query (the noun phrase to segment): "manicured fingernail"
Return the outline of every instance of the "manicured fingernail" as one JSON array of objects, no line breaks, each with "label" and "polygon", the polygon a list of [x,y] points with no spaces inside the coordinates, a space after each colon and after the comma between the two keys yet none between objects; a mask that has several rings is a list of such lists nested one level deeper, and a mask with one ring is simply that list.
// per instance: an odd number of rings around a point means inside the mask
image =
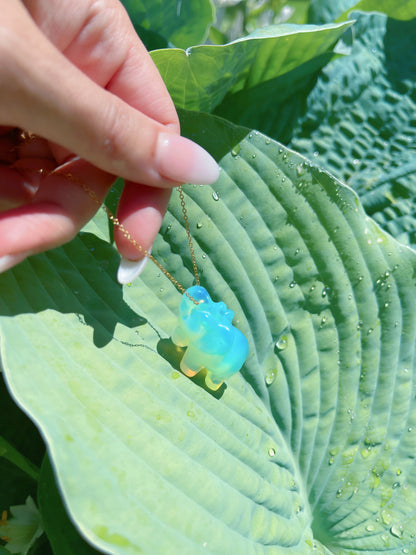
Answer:
[{"label": "manicured fingernail", "polygon": [[19,253],[21,254],[9,255],[5,255],[2,257],[0,257],[0,273],[2,273],[15,266],[21,262],[25,259],[31,254],[28,253]]},{"label": "manicured fingernail", "polygon": [[[146,255],[145,257],[137,261],[130,260],[123,257],[121,259],[117,274],[117,279],[120,284],[124,285],[130,283],[140,275],[144,269],[149,259]],[[147,253],[151,254],[151,249],[149,249]]]},{"label": "manicured fingernail", "polygon": [[212,184],[219,178],[219,166],[211,155],[201,147],[192,141],[188,139],[175,134],[161,133],[158,138],[156,156],[156,163],[158,171],[164,177],[173,181],[181,183],[206,184]]}]

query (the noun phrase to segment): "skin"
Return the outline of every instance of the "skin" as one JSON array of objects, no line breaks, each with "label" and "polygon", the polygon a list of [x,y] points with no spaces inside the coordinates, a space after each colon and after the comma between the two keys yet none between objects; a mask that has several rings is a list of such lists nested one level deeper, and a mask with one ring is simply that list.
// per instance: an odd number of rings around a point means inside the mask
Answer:
[{"label": "skin", "polygon": [[[122,5],[116,0],[0,0],[0,171],[0,256],[17,255],[22,257],[58,246],[72,239],[99,207],[82,188],[62,175],[68,173],[86,184],[102,200],[117,175],[125,178],[126,186],[119,204],[118,218],[145,249],[150,247],[159,229],[169,199],[171,188],[179,183],[164,176],[156,154],[159,133],[179,134],[179,122],[173,103],[154,64],[134,30]],[[117,229],[114,235],[119,252],[126,258],[137,259],[141,256]],[[20,130],[31,130],[23,136]]]}]

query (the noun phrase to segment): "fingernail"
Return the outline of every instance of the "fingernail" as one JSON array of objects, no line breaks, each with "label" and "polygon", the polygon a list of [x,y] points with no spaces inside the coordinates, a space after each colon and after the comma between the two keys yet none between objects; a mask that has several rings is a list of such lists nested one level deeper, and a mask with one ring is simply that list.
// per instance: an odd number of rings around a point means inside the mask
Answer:
[{"label": "fingernail", "polygon": [[212,184],[219,178],[219,166],[211,155],[199,145],[188,139],[175,134],[161,133],[158,138],[156,154],[155,158],[158,171],[164,177],[173,181],[181,183],[206,184]]},{"label": "fingernail", "polygon": [[[117,274],[117,279],[120,284],[124,285],[130,283],[140,275],[144,269],[149,259],[146,255],[145,257],[137,261],[130,260],[123,257],[121,258],[120,263]],[[148,251],[149,254],[151,254],[151,247]]]},{"label": "fingernail", "polygon": [[1,257],[0,258],[0,273],[2,273],[15,266],[27,258],[30,254],[28,253],[19,253],[21,254],[9,255],[5,255]]}]

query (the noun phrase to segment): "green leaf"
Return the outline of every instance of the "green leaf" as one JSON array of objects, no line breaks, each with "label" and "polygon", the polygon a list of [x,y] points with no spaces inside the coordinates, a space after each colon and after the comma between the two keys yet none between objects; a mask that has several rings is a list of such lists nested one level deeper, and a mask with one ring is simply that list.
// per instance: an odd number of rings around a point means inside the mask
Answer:
[{"label": "green leaf", "polygon": [[320,25],[321,24],[330,23],[336,20],[343,13],[354,6],[357,2],[357,0],[310,0],[308,15],[308,21],[311,23]]},{"label": "green leaf", "polygon": [[134,25],[139,26],[163,37],[178,48],[185,48],[204,41],[214,20],[214,8],[210,0],[152,0],[151,2],[143,0],[122,0]]},{"label": "green leaf", "polygon": [[393,20],[381,15],[357,14],[357,20],[354,26],[355,39],[350,56],[335,60],[326,67],[309,97],[304,114],[296,121],[292,120],[287,124],[292,134],[291,146],[303,154],[313,158],[355,189],[360,196],[366,210],[384,229],[406,244],[416,245],[416,129],[416,50],[415,46],[416,20],[406,22]]},{"label": "green leaf", "polygon": [[36,497],[36,477],[38,473],[37,465],[41,462],[45,449],[44,444],[36,428],[23,412],[14,403],[7,390],[2,375],[0,375],[0,517],[2,510],[6,510],[12,505],[22,504],[29,495]]},{"label": "green leaf", "polygon": [[357,0],[311,0],[309,8],[308,19],[311,23],[318,24],[329,23],[336,20],[341,21],[347,20],[352,11],[377,12],[385,14],[389,17],[401,20],[409,20],[416,17],[416,3],[412,0],[361,0],[357,2]]},{"label": "green leaf", "polygon": [[377,12],[385,14],[389,17],[400,20],[409,20],[416,17],[416,3],[412,0],[361,0],[345,12],[338,20],[345,20],[353,10],[368,12]]},{"label": "green leaf", "polygon": [[321,67],[315,60],[325,63],[328,59],[322,55],[331,52],[335,43],[349,25],[345,23],[318,27],[305,25],[276,25],[257,31],[246,37],[225,45],[202,45],[189,48],[185,51],[178,49],[165,49],[153,51],[151,55],[160,72],[177,107],[192,110],[210,112],[221,103],[227,94],[233,94],[256,87],[291,71],[304,64],[307,69],[306,74],[312,71],[316,72]]},{"label": "green leaf", "polygon": [[59,493],[55,480],[52,468],[48,457],[46,456],[41,468],[41,474],[39,482],[38,497],[39,508],[41,513],[43,527],[53,548],[53,552],[60,555],[93,555],[99,553],[92,547],[83,540],[69,519]]},{"label": "green leaf", "polygon": [[[384,233],[364,212],[354,192],[305,159],[257,132],[250,132],[209,116],[183,114],[182,129],[221,157],[222,174],[215,187],[187,186],[186,203],[202,282],[216,300],[222,300],[235,311],[235,322],[250,340],[250,355],[243,369],[215,396],[177,371],[180,354],[169,339],[177,319],[180,294],[155,266],[149,264],[137,283],[122,290],[115,279],[118,256],[108,241],[108,223],[102,211],[71,244],[32,258],[0,277],[1,353],[5,373],[12,393],[43,432],[69,514],[84,536],[98,548],[119,554],[271,551],[281,554],[307,553],[313,549],[312,529],[320,552],[400,552],[414,549],[416,502],[415,488],[416,410],[414,385],[416,322],[416,254]],[[174,196],[152,254],[185,286],[193,284],[192,268],[179,200]]]}]

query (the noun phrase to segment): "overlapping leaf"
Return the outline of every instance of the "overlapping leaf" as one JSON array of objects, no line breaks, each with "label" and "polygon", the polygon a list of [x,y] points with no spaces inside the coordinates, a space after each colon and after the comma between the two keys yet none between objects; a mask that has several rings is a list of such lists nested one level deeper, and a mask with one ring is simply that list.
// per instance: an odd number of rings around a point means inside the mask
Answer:
[{"label": "overlapping leaf", "polygon": [[308,76],[319,69],[328,59],[325,55],[331,52],[336,41],[350,24],[345,23],[321,26],[277,25],[256,32],[249,36],[225,45],[202,45],[189,48],[185,51],[178,49],[165,49],[153,51],[151,55],[160,72],[177,107],[192,110],[210,112],[221,103],[226,95],[253,88],[295,70],[301,66],[304,75]]},{"label": "overlapping leaf", "polygon": [[358,192],[366,210],[376,221],[397,238],[408,244],[416,245],[416,127],[415,123],[416,103],[416,21],[395,21],[383,15],[355,14],[357,18],[354,28],[355,39],[350,56],[332,62],[323,70],[323,74],[307,100],[307,107],[303,116],[293,126],[293,138],[290,144],[299,151],[310,157],[318,156],[318,161]]},{"label": "overlapping leaf", "polygon": [[210,0],[154,0],[150,2],[142,0],[122,0],[134,24],[161,36],[178,48],[185,48],[204,41],[214,18],[214,9]]},{"label": "overlapping leaf", "polygon": [[[168,339],[175,324],[180,295],[155,266],[148,266],[141,281],[123,290],[114,280],[118,256],[107,240],[107,221],[102,213],[70,245],[33,258],[0,278],[2,359],[12,393],[43,431],[70,515],[87,538],[101,549],[113,553],[156,553],[243,552],[304,553],[313,548],[313,535],[335,553],[341,549],[397,552],[414,547],[415,487],[416,408],[414,398],[416,311],[416,255],[384,233],[365,215],[354,193],[308,161],[264,136],[199,114],[183,118],[183,130],[221,158],[222,174],[215,188],[188,186],[186,200],[202,282],[216,299],[224,300],[236,313],[236,322],[250,340],[250,355],[245,366],[216,397],[177,372],[180,355]],[[192,284],[191,265],[179,202],[173,200],[153,252],[185,287]]]}]

